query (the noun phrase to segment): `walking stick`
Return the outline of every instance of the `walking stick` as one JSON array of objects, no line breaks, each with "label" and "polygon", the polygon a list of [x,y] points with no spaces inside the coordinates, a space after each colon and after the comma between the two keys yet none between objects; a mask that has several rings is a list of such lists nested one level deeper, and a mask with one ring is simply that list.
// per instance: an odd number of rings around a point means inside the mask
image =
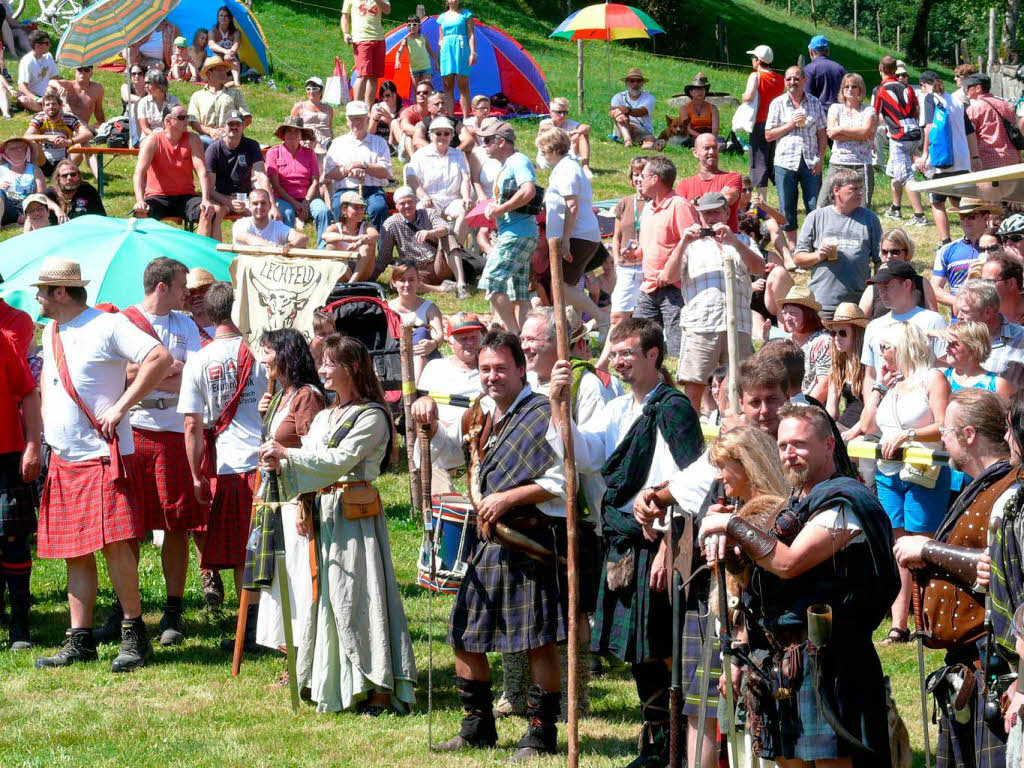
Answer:
[{"label": "walking stick", "polygon": [[[568,768],[579,768],[579,736],[578,645],[579,593],[578,570],[578,537],[576,511],[577,481],[571,423],[570,399],[568,395],[554,406],[559,408],[563,431],[566,504],[568,603],[568,738]],[[566,319],[561,254],[557,251],[551,254],[550,262],[552,294],[555,322],[558,359],[566,361],[570,359],[569,339]]]},{"label": "walking stick", "polygon": [[682,670],[683,666],[682,651],[683,624],[686,610],[686,586],[690,580],[692,565],[692,550],[693,546],[692,517],[686,514],[682,515],[683,529],[680,536],[676,536],[677,520],[674,507],[670,506],[666,512],[669,524],[670,560],[672,564],[672,585],[669,593],[672,606],[672,661],[670,691],[670,754],[669,765],[673,768],[682,767],[685,756],[683,714]]},{"label": "walking stick", "polygon": [[285,647],[292,712],[297,715],[300,705],[296,665],[296,649],[294,644],[291,611],[291,599],[287,572],[284,541],[283,521],[281,512],[280,495],[277,472],[265,472],[266,492],[265,503],[274,504],[274,555],[275,567],[279,580],[280,597],[285,639]]},{"label": "walking stick", "polygon": [[[414,454],[415,438],[415,429],[412,421],[411,406],[416,396],[412,342],[413,326],[404,323],[401,327],[400,350],[405,436],[408,466],[412,512],[420,511],[422,495],[420,475],[416,471]],[[429,495],[426,509],[430,510]]]},{"label": "walking stick", "polygon": [[728,602],[724,570],[721,566],[721,561],[715,561],[715,573],[717,584],[720,630],[720,644],[725,684],[728,717],[727,722],[728,732],[727,736],[732,764],[738,766],[739,754],[738,734],[735,725],[735,700],[732,682],[731,665],[731,630],[729,625]]},{"label": "walking stick", "polygon": [[924,739],[925,768],[931,768],[931,759],[930,736],[928,725],[927,691],[924,652],[924,639],[929,633],[925,632],[923,622],[923,612],[921,602],[921,586],[915,575],[913,580],[911,593],[915,626],[915,635],[917,647],[917,661],[918,665],[921,711]]},{"label": "walking stick", "polygon": [[[244,640],[247,623],[247,614],[252,598],[252,591],[243,588],[239,597],[239,611],[236,624],[236,631],[232,662],[232,676],[238,677],[242,661]],[[276,383],[274,377],[268,374],[266,394],[273,395]],[[258,503],[254,498],[250,521],[250,533],[255,517]],[[267,426],[265,422],[261,427],[261,445],[267,440]]]},{"label": "walking stick", "polygon": [[418,446],[420,458],[420,487],[422,495],[421,505],[423,525],[428,547],[430,585],[427,590],[428,598],[428,752],[432,746],[432,726],[433,704],[432,696],[433,658],[433,596],[436,579],[436,560],[434,548],[435,539],[431,496],[432,474],[432,464],[430,452],[430,428],[426,425],[420,425]]},{"label": "walking stick", "polygon": [[[738,378],[739,358],[739,344],[736,321],[735,265],[731,255],[722,251],[716,240],[716,244],[723,261],[723,269],[725,281],[727,312],[726,318],[727,326],[728,384],[728,391],[730,407],[734,414],[739,412]],[[695,408],[699,408],[700,404],[693,404]]]}]

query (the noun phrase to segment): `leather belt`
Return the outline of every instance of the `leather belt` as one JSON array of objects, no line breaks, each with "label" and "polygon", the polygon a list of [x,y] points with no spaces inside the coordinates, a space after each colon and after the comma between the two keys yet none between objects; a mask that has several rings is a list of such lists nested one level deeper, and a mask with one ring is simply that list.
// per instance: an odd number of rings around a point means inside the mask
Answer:
[{"label": "leather belt", "polygon": [[344,490],[348,488],[359,487],[367,487],[372,486],[372,483],[365,481],[339,481],[332,484],[330,484],[319,489],[318,493],[329,493],[338,490]]}]

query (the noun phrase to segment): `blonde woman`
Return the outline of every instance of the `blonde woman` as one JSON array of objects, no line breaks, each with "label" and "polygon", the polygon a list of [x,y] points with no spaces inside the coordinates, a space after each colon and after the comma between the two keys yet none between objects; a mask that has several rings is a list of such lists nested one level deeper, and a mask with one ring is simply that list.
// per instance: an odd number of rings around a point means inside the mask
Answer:
[{"label": "blonde woman", "polygon": [[824,322],[831,339],[831,366],[828,376],[828,392],[826,402],[826,410],[843,431],[854,426],[859,422],[863,408],[862,392],[865,369],[861,362],[861,357],[865,329],[869,321],[862,310],[851,302],[844,302],[838,306],[831,321]]},{"label": "blonde woman", "polygon": [[[877,496],[890,518],[894,535],[897,539],[907,534],[932,535],[944,516],[948,504],[951,480],[949,467],[919,467],[897,460],[902,448],[911,445],[942,451],[941,429],[950,394],[950,385],[941,371],[934,367],[936,359],[929,340],[921,330],[908,322],[897,322],[886,329],[879,347],[887,369],[896,372],[896,381],[889,387],[877,409],[873,431],[881,431],[881,458],[877,463],[875,478]],[[907,627],[911,582],[910,570],[900,567],[902,588],[892,607],[892,627],[883,644],[905,643],[910,639]]]},{"label": "blonde woman", "polygon": [[[879,252],[880,258],[883,263],[891,259],[897,259],[912,263],[915,249],[915,243],[903,228],[893,228],[883,233]],[[869,320],[877,319],[889,311],[882,301],[874,285],[868,285],[858,304]],[[937,301],[930,283],[918,275],[914,279],[914,296],[916,305],[922,308],[937,311]]]},{"label": "blonde woman", "polygon": [[829,168],[822,187],[827,193],[819,196],[818,208],[831,204],[831,192],[833,176],[839,168],[849,168],[864,176],[866,187],[865,207],[870,207],[874,184],[874,170],[872,164],[872,148],[878,121],[876,111],[869,105],[864,103],[866,95],[866,85],[861,75],[847,72],[841,83],[839,100],[830,106],[827,115],[827,135],[833,142]]},{"label": "blonde woman", "polygon": [[981,364],[988,359],[992,349],[991,337],[987,325],[974,321],[962,321],[939,331],[931,331],[929,335],[936,336],[946,341],[946,358],[950,366],[942,370],[949,384],[951,392],[967,388],[975,388],[995,392],[1007,405],[1013,392],[1013,387],[1007,379],[984,369]]}]

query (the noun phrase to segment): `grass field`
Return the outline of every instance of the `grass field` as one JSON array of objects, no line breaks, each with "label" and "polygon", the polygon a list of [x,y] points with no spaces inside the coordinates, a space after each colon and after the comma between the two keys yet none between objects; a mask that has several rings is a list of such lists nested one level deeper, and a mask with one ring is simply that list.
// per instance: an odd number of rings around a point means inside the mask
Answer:
[{"label": "grass field", "polygon": [[[308,706],[295,718],[289,713],[286,689],[270,687],[284,665],[270,654],[247,661],[239,678],[230,678],[228,657],[217,648],[220,638],[234,630],[234,612],[205,609],[193,562],[185,598],[189,637],[182,647],[158,650],[150,666],[134,675],[115,677],[107,669],[116,649],[103,648],[101,663],[51,673],[32,669],[34,653],[0,654],[0,766],[271,766],[494,766],[504,761],[522,732],[523,721],[499,723],[499,749],[452,758],[427,753],[426,676],[429,639],[434,639],[434,739],[454,734],[460,715],[453,691],[453,658],[443,641],[451,598],[434,598],[432,626],[427,620],[429,601],[414,579],[420,533],[409,517],[407,480],[391,472],[378,483],[386,500],[391,542],[420,670],[420,706],[405,718],[316,715]],[[274,53],[276,92],[257,85],[244,87],[255,121],[248,134],[265,143],[273,142],[272,131],[300,94],[306,75],[328,75],[336,52],[351,62],[351,54],[338,43],[337,13],[297,2],[256,0],[255,7]],[[713,16],[720,13],[730,21],[731,61],[747,61],[742,51],[766,39],[775,46],[779,62],[796,59],[813,29],[831,36],[837,56],[853,69],[871,70],[883,51],[872,43],[786,16],[750,0],[693,0],[686,7],[709,28],[693,45],[694,58],[711,58]],[[576,78],[575,45],[545,37],[562,16],[557,1],[546,5],[482,0],[471,7],[479,17],[508,31],[528,48],[547,75],[550,94],[574,96]],[[625,765],[634,753],[639,713],[629,674],[619,669],[597,679],[592,686],[592,716],[581,725],[583,766]],[[604,44],[586,44],[586,109],[581,119],[594,124],[594,199],[613,198],[629,192],[624,172],[633,153],[607,140],[608,61]],[[739,94],[746,76],[745,70],[651,56],[644,45],[610,47],[611,69],[617,78],[629,66],[640,66],[648,73],[662,113],[667,98],[681,90],[699,68],[710,74],[715,89]],[[61,642],[67,622],[66,579],[62,563],[38,561],[33,577],[33,630],[41,652],[50,653]],[[916,765],[923,765],[915,654],[910,646],[881,649],[879,653],[912,736]],[[142,549],[140,571],[146,622],[155,630],[164,594],[158,549],[147,543]],[[131,164],[120,159],[109,166],[107,206],[111,215],[126,216],[131,207]],[[928,268],[937,239],[931,228],[911,231],[918,245],[917,267]],[[688,150],[668,149],[682,176],[692,174],[697,164]],[[537,121],[518,122],[519,143],[531,154]],[[97,78],[108,88],[108,111],[116,102],[120,76],[100,71]],[[395,0],[391,17],[396,23],[414,9],[414,0]],[[0,126],[5,137],[22,131],[27,120],[23,114]],[[887,180],[878,176],[876,210],[888,203]],[[112,593],[102,573],[99,620]],[[487,305],[478,293],[460,306],[483,311]],[[723,167],[745,171],[745,159],[724,157]],[[446,312],[456,309],[453,297],[433,297]],[[191,88],[176,83],[171,89],[186,103]],[[564,755],[539,763],[552,766],[564,764]],[[940,654],[929,653],[929,670],[938,665]]]}]

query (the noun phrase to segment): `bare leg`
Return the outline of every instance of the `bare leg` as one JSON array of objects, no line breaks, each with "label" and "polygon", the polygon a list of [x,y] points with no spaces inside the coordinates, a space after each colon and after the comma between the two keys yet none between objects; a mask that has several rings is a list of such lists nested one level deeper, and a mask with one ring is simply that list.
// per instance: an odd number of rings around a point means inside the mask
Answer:
[{"label": "bare leg", "polygon": [[924,214],[924,210],[920,192],[908,189],[907,194],[913,210],[915,214],[922,215]]},{"label": "bare leg", "polygon": [[374,265],[375,248],[371,246],[360,246],[359,252],[359,259],[351,282],[362,282],[370,280]]},{"label": "bare leg", "polygon": [[364,99],[367,105],[371,105],[374,101],[376,95],[378,80],[376,77],[368,77],[366,80],[366,90]]},{"label": "bare leg", "polygon": [[92,553],[84,556],[67,560],[68,580],[68,590],[71,627],[77,629],[91,628],[98,586],[98,581],[95,557]]},{"label": "bare leg", "polygon": [[903,184],[899,181],[893,178],[890,183],[892,200],[892,207],[899,209],[902,204]]},{"label": "bare leg", "polygon": [[[449,114],[454,114],[454,99],[455,75],[447,75],[442,78],[446,107]],[[454,145],[458,143],[458,137],[456,136],[453,141]]]},{"label": "bare leg", "polygon": [[949,222],[945,207],[945,201],[931,204],[934,222],[940,237],[940,241],[949,240],[950,236]]},{"label": "bare leg", "polygon": [[[910,595],[912,578],[911,572],[906,568],[900,566],[899,570],[901,586],[900,591],[891,607],[892,621],[892,627],[905,631],[908,627]],[[908,533],[902,528],[893,528],[894,539],[899,539]]]},{"label": "bare leg", "polygon": [[[451,247],[444,255],[447,267],[455,278],[457,285],[466,285],[465,270],[462,260]],[[458,227],[460,221],[465,229],[464,224],[465,216],[463,215],[457,221],[456,227]]]},{"label": "bare leg", "polygon": [[581,165],[588,168],[590,164],[591,150],[590,140],[588,135],[577,135],[573,141],[574,149],[580,160]]},{"label": "bare leg", "polygon": [[359,100],[363,98],[363,94],[366,88],[367,79],[360,74],[356,79],[354,85],[353,92],[356,100]]},{"label": "bare leg", "polygon": [[10,117],[10,109],[11,99],[7,88],[0,84],[0,110],[4,117]]},{"label": "bare leg", "polygon": [[558,647],[552,643],[528,651],[529,663],[532,681],[548,692],[558,692],[561,688],[561,680]]},{"label": "bare leg", "polygon": [[773,315],[778,316],[780,311],[779,300],[786,295],[793,285],[793,278],[787,270],[780,268],[774,268],[766,280],[764,301],[767,308]]},{"label": "bare leg", "polygon": [[231,71],[233,82],[234,87],[240,87],[240,62],[236,57],[231,63]]},{"label": "bare leg", "polygon": [[166,588],[167,597],[179,597],[183,596],[188,566],[188,546],[187,531],[165,531],[163,544],[161,550],[161,556]]},{"label": "bare leg", "polygon": [[600,308],[597,305],[586,292],[573,285],[563,284],[563,291],[566,301],[580,311],[589,315],[597,319],[602,325],[608,321],[608,315],[607,311]]},{"label": "bare leg", "polygon": [[701,402],[706,385],[701,382],[690,382],[688,381],[684,383],[684,391],[691,404],[696,408],[700,407]]},{"label": "bare leg", "polygon": [[516,317],[516,309],[513,303],[505,293],[501,292],[491,294],[490,301],[494,313],[497,317],[499,322],[509,331],[518,334],[520,330],[520,326]]},{"label": "bare leg", "polygon": [[455,649],[455,674],[459,677],[470,680],[486,682],[491,681],[490,670],[486,655],[482,653],[474,653]]},{"label": "bare leg", "polygon": [[[109,577],[116,593],[126,619],[133,619],[141,616],[141,602],[138,579],[138,556],[131,543],[123,541],[110,544],[104,547],[103,552],[107,561]],[[95,591],[93,596],[95,600]]]},{"label": "bare leg", "polygon": [[459,100],[462,113],[463,119],[470,115],[470,109],[469,78],[466,76],[458,76],[457,81],[459,92]]},{"label": "bare leg", "polygon": [[696,742],[697,736],[697,728],[696,717],[688,721],[686,728],[687,748],[688,761],[690,768],[713,768],[717,765],[715,736],[717,724],[717,718],[706,718],[701,751],[701,757],[698,766],[695,760],[697,752]]}]

